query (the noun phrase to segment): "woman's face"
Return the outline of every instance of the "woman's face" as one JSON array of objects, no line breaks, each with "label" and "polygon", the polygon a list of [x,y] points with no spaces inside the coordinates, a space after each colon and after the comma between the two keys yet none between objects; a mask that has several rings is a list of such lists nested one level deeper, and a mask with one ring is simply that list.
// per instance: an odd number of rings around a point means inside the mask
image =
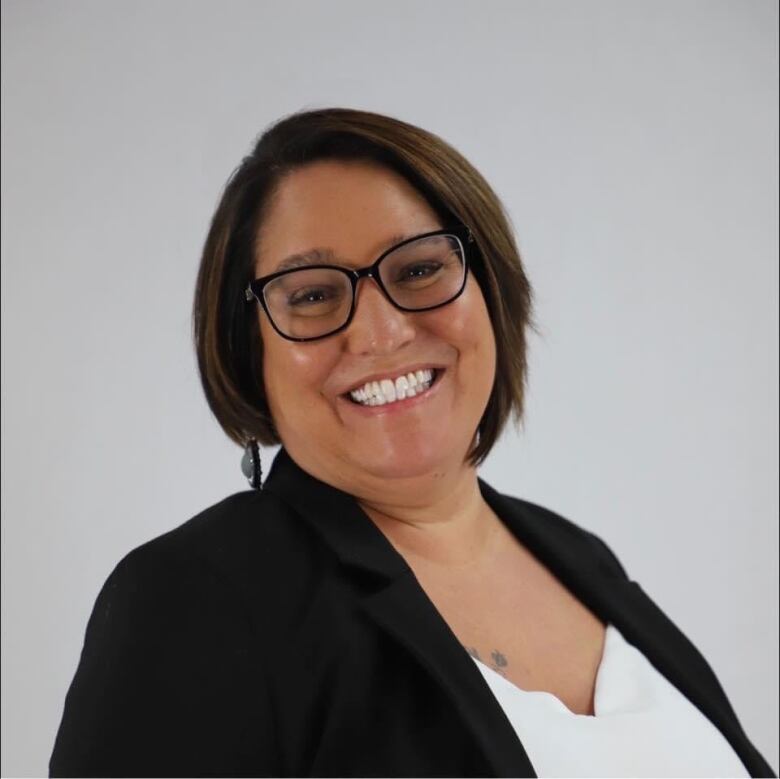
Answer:
[{"label": "woman's face", "polygon": [[[258,305],[260,329],[264,345],[263,373],[270,410],[284,446],[297,463],[320,479],[337,486],[376,486],[382,480],[442,474],[461,467],[491,393],[495,372],[495,340],[482,292],[470,272],[462,295],[447,305],[425,312],[402,312],[393,306],[371,278],[359,281],[354,318],[345,330],[315,342],[294,342],[279,337]],[[336,257],[331,263],[356,268],[371,264],[397,235],[412,236],[444,227],[426,201],[404,178],[378,165],[360,162],[321,161],[296,169],[281,181],[259,232],[256,276],[271,274],[288,255],[328,247]],[[428,390],[411,399],[379,406],[361,406],[349,398],[348,391],[364,385],[368,379],[391,379],[428,366],[440,373]]]}]

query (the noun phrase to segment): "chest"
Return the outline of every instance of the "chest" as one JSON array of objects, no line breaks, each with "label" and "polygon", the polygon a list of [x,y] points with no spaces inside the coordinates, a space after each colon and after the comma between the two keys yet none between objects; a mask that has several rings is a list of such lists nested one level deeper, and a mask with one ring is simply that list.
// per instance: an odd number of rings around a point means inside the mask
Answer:
[{"label": "chest", "polygon": [[470,654],[521,689],[554,693],[573,713],[593,715],[593,698],[596,678],[603,650],[606,626],[573,595],[510,534],[503,542],[489,569],[455,574],[435,570],[421,562],[410,559],[409,564],[424,591],[460,642]]}]

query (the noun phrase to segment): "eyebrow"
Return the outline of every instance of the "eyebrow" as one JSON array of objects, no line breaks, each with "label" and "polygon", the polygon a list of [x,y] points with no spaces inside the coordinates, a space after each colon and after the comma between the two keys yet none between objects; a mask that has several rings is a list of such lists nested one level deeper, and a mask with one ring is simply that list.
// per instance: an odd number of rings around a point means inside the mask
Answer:
[{"label": "eyebrow", "polygon": [[[332,249],[319,247],[299,253],[292,254],[282,260],[272,273],[315,264],[338,264],[339,258],[336,257]],[[385,242],[380,253],[380,255],[397,244],[422,233],[411,233],[407,234],[397,234],[393,236]]]}]

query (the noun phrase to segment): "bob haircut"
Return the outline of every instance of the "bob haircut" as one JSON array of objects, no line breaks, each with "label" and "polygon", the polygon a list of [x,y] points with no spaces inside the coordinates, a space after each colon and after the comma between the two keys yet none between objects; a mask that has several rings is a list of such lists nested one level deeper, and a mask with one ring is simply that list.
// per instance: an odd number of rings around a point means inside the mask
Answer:
[{"label": "bob haircut", "polygon": [[458,222],[469,226],[476,241],[471,245],[470,268],[484,296],[497,343],[496,372],[492,391],[466,458],[474,468],[483,461],[499,437],[511,412],[517,426],[523,418],[527,365],[526,326],[536,330],[532,317],[532,294],[504,207],[482,175],[457,151],[438,136],[401,120],[370,112],[336,107],[292,113],[269,126],[227,181],[204,243],[195,289],[192,326],[201,381],[209,406],[228,437],[243,447],[252,439],[266,446],[282,443],[269,411],[262,373],[263,347],[259,325],[259,306],[247,302],[243,293],[254,273],[258,236],[275,191],[286,174],[299,167],[320,160],[357,161],[380,164],[404,177],[425,198],[446,228]]}]

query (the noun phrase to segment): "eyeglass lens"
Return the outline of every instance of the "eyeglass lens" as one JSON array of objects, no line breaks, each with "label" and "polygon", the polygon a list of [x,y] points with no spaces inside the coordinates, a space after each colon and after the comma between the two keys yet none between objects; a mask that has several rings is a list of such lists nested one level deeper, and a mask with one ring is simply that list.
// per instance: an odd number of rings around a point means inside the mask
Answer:
[{"label": "eyeglass lens", "polygon": [[[348,274],[337,270],[317,268],[300,268],[278,277],[266,285],[263,292],[268,311],[276,327],[284,334],[294,338],[312,338],[324,335],[338,329],[347,321],[352,304],[352,284]],[[443,304],[457,296],[463,285],[465,270],[464,252],[459,238],[453,235],[437,235],[418,239],[397,248],[383,258],[379,265],[379,276],[386,291],[396,305],[409,309],[424,309]]]}]

